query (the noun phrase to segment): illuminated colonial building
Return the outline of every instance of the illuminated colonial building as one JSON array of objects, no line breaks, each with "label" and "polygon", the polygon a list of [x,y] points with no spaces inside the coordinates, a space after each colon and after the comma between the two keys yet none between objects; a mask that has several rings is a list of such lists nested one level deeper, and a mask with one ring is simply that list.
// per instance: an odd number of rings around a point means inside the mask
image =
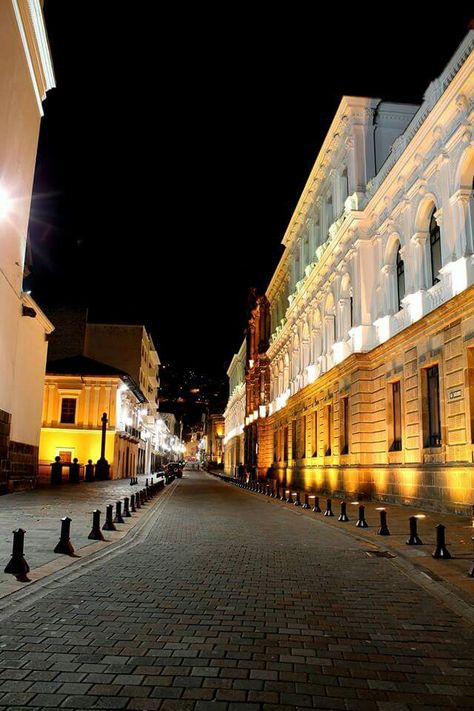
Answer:
[{"label": "illuminated colonial building", "polygon": [[244,341],[239,350],[234,356],[227,371],[229,382],[229,397],[225,412],[224,467],[226,473],[233,475],[237,467],[244,462],[244,430],[246,410],[245,366],[246,362],[246,341]]},{"label": "illuminated colonial building", "polygon": [[51,342],[51,352],[56,356],[62,353],[74,354],[48,362],[43,405],[43,425],[41,433],[40,456],[43,478],[47,477],[50,462],[58,455],[67,463],[76,457],[82,465],[90,458],[95,462],[100,457],[101,419],[104,411],[108,418],[106,441],[106,458],[111,466],[111,477],[119,478],[156,472],[164,462],[182,455],[183,448],[181,440],[158,413],[159,357],[150,335],[143,325],[102,324],[88,323],[85,310],[74,310],[56,310],[54,319],[58,326]]},{"label": "illuminated colonial building", "polygon": [[47,349],[47,336],[54,329],[31,296],[22,291],[23,274],[32,188],[40,124],[46,92],[55,85],[53,71],[40,0],[6,0],[0,3],[0,363],[0,493],[18,488],[33,486],[36,480],[43,386]]},{"label": "illuminated colonial building", "polygon": [[[272,464],[279,478],[307,488],[367,495],[464,511],[473,498],[474,406],[474,210],[473,187],[474,159],[474,31],[470,31],[441,76],[430,84],[420,106],[390,103],[378,99],[343,97],[283,239],[285,250],[266,292],[251,313],[247,359],[247,465],[257,465],[261,477]],[[266,302],[271,316],[270,343],[265,347],[265,328],[258,313]],[[259,345],[253,332],[256,320],[260,325]]]},{"label": "illuminated colonial building", "polygon": [[224,441],[224,416],[219,414],[211,414],[206,419],[206,442],[205,455],[206,461],[212,465],[221,465],[223,462],[224,449],[223,445]]},{"label": "illuminated colonial building", "polygon": [[105,456],[110,465],[110,478],[125,478],[138,473],[142,436],[141,415],[146,399],[136,382],[129,374],[107,364],[82,356],[77,356],[48,363],[44,389],[43,416],[40,444],[40,481],[49,481],[50,470],[49,465],[57,455],[66,464],[77,458],[80,464],[85,464],[89,458],[95,463],[101,455],[101,419],[104,412],[108,415]]},{"label": "illuminated colonial building", "polygon": [[[85,355],[119,369],[129,374],[137,384],[144,396],[140,420],[140,429],[143,435],[139,438],[137,469],[138,473],[148,473],[153,470],[157,454],[154,443],[157,421],[159,377],[159,357],[151,336],[143,325],[108,324],[86,323],[83,349]],[[158,430],[161,438],[161,429]]]}]

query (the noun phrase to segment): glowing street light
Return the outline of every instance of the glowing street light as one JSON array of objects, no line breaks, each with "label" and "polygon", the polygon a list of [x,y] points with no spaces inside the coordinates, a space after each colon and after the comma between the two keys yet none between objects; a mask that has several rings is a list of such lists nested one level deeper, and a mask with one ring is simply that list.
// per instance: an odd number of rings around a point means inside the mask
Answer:
[{"label": "glowing street light", "polygon": [[10,200],[8,194],[0,187],[0,218],[3,218],[7,216],[9,211],[10,205]]}]

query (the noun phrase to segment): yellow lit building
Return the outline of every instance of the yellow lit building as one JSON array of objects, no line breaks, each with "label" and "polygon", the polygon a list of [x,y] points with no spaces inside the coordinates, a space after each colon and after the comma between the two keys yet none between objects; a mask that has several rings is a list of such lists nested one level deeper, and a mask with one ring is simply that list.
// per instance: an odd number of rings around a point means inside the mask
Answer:
[{"label": "yellow lit building", "polygon": [[208,463],[219,466],[223,463],[224,448],[223,444],[224,440],[225,421],[223,415],[213,414],[208,416],[206,424],[206,443],[205,458]]},{"label": "yellow lit building", "polygon": [[105,456],[111,466],[110,477],[117,479],[135,475],[137,471],[140,436],[139,423],[145,397],[135,382],[128,374],[113,367],[83,356],[77,356],[48,363],[45,381],[43,405],[43,423],[40,440],[40,480],[49,481],[49,465],[58,455],[65,464],[76,458],[84,465],[90,459],[95,463],[101,455],[101,420],[103,413],[107,413],[106,448]]}]

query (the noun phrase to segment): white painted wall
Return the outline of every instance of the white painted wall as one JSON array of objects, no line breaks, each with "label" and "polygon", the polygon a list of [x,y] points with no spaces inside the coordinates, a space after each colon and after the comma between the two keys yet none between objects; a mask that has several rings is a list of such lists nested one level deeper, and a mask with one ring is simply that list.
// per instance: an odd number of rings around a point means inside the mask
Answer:
[{"label": "white painted wall", "polygon": [[22,297],[21,293],[26,242],[39,129],[42,112],[41,101],[54,83],[39,0],[3,0],[0,4],[0,190],[8,199],[7,215],[0,217],[0,408],[12,414],[12,440],[38,445],[46,349],[45,334],[51,327],[36,306],[40,318],[26,320],[22,315]]},{"label": "white painted wall", "polygon": [[12,407],[11,440],[27,444],[38,445],[41,426],[41,419],[44,385],[44,377],[47,354],[47,342],[45,336],[45,331],[50,330],[38,309],[36,318],[24,316],[19,319],[17,343],[13,383]]}]

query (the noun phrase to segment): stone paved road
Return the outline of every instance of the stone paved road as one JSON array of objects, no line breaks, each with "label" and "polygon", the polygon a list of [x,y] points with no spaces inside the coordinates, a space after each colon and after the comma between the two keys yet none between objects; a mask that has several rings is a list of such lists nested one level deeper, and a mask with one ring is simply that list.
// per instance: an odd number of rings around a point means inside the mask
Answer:
[{"label": "stone paved road", "polygon": [[405,709],[473,708],[473,630],[401,573],[388,559],[367,558],[363,546],[335,529],[241,491],[201,473],[188,472],[159,512],[146,541],[104,561],[102,569],[92,569],[69,584],[61,585],[0,624],[0,708],[17,709],[84,708],[237,711],[241,710],[330,709],[401,711]]}]

